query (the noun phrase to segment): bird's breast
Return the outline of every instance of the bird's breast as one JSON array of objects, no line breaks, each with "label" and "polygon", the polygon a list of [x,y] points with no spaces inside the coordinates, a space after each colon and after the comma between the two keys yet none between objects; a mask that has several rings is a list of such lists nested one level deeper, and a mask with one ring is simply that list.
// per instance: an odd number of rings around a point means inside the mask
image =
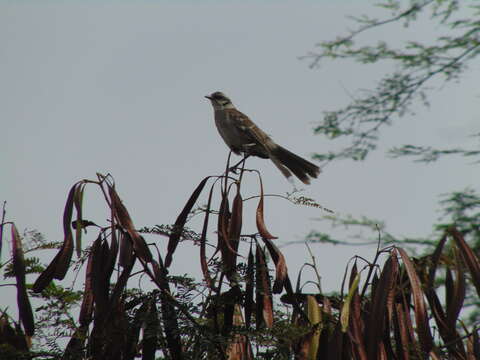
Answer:
[{"label": "bird's breast", "polygon": [[241,127],[243,125],[235,119],[230,116],[226,112],[222,111],[215,111],[215,120],[216,126],[221,136],[227,145],[232,149],[239,149],[240,147],[250,140],[245,136],[245,133]]}]

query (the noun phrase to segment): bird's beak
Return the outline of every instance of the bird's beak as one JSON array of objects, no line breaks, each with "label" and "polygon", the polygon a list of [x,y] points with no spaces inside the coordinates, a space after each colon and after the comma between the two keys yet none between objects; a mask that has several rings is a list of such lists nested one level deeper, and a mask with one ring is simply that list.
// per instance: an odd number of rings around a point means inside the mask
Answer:
[{"label": "bird's beak", "polygon": [[211,97],[207,95],[207,96],[204,97],[208,99],[211,100],[212,100],[212,97]]}]

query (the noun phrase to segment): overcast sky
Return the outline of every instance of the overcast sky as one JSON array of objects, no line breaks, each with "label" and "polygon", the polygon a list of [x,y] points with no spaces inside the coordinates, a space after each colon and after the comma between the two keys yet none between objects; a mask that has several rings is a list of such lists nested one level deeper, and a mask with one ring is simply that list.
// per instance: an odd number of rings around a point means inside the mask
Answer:
[{"label": "overcast sky", "polygon": [[[347,15],[383,14],[369,2],[349,1],[258,1],[207,1],[202,4],[192,1],[81,2],[37,1],[2,1],[0,5],[0,200],[7,200],[7,219],[15,221],[19,229],[36,229],[52,240],[62,239],[61,218],[68,190],[77,181],[84,178],[94,179],[96,172],[113,174],[118,191],[138,227],[173,223],[190,194],[203,177],[223,172],[228,151],[214,126],[212,107],[203,96],[219,89],[229,95],[240,110],[248,115],[280,144],[304,157],[332,149],[336,145],[311,133],[324,112],[347,104],[358,90],[372,87],[384,72],[392,70],[388,65],[366,67],[340,61],[326,63],[314,70],[298,58],[314,48],[319,41],[333,39],[353,26]],[[458,157],[428,166],[411,163],[408,159],[388,160],[384,154],[386,147],[408,143],[447,147],[469,145],[467,135],[479,131],[478,90],[479,66],[471,68],[459,83],[432,87],[431,108],[415,107],[416,115],[408,115],[383,132],[379,150],[363,163],[346,161],[329,165],[303,194],[340,214],[364,215],[386,221],[389,231],[395,235],[428,235],[439,215],[437,204],[440,194],[478,184],[479,170]],[[314,220],[326,214],[318,209],[298,207],[276,198],[267,198],[265,206],[267,225],[280,244],[302,239],[310,230],[329,231],[328,224]],[[372,259],[375,247],[336,247],[316,244],[313,248],[326,290],[336,290],[347,260],[357,253]],[[423,20],[416,28],[404,32],[402,27],[392,26],[366,36],[363,40],[400,42],[408,35],[430,40],[439,34]],[[261,170],[266,193],[284,194],[293,188],[270,162],[253,159],[247,165]],[[198,248],[183,242],[171,268],[174,274],[199,274]],[[283,247],[292,277],[309,257],[304,245]],[[87,192],[85,216],[99,223],[105,223],[98,191],[92,187]],[[255,233],[253,210],[257,203],[246,204],[251,218],[245,220],[244,233]],[[244,197],[257,193],[256,179],[252,176],[243,184]],[[189,225],[200,232],[198,222]],[[165,238],[153,238],[163,245]]]}]

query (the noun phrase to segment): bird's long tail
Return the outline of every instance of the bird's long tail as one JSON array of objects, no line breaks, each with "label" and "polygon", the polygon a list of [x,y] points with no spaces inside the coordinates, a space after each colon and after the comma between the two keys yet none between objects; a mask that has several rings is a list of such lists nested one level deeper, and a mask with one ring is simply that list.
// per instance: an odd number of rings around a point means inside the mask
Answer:
[{"label": "bird's long tail", "polygon": [[271,151],[271,159],[280,170],[287,178],[291,176],[290,172],[284,168],[282,170],[282,165],[290,170],[296,177],[300,179],[303,183],[308,184],[310,183],[310,178],[317,178],[320,172],[320,168],[314,164],[308,161],[286,149],[278,145]]}]

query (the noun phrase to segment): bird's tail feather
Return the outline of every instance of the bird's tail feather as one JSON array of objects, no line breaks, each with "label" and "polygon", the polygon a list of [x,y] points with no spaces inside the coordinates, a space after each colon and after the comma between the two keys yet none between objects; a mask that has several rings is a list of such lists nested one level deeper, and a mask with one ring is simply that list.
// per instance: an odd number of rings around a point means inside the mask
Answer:
[{"label": "bird's tail feather", "polygon": [[282,164],[282,162],[274,156],[275,155],[270,154],[270,159],[274,164],[282,173],[291,183],[292,181],[292,174],[288,168]]},{"label": "bird's tail feather", "polygon": [[[289,169],[294,175],[300,179],[303,183],[308,184],[310,183],[310,178],[317,178],[320,172],[320,168],[314,164],[308,161],[284,148],[278,145],[274,150],[273,148],[271,159],[280,170],[287,178],[291,176],[291,174],[285,167]],[[278,160],[280,164],[276,164]]]}]

